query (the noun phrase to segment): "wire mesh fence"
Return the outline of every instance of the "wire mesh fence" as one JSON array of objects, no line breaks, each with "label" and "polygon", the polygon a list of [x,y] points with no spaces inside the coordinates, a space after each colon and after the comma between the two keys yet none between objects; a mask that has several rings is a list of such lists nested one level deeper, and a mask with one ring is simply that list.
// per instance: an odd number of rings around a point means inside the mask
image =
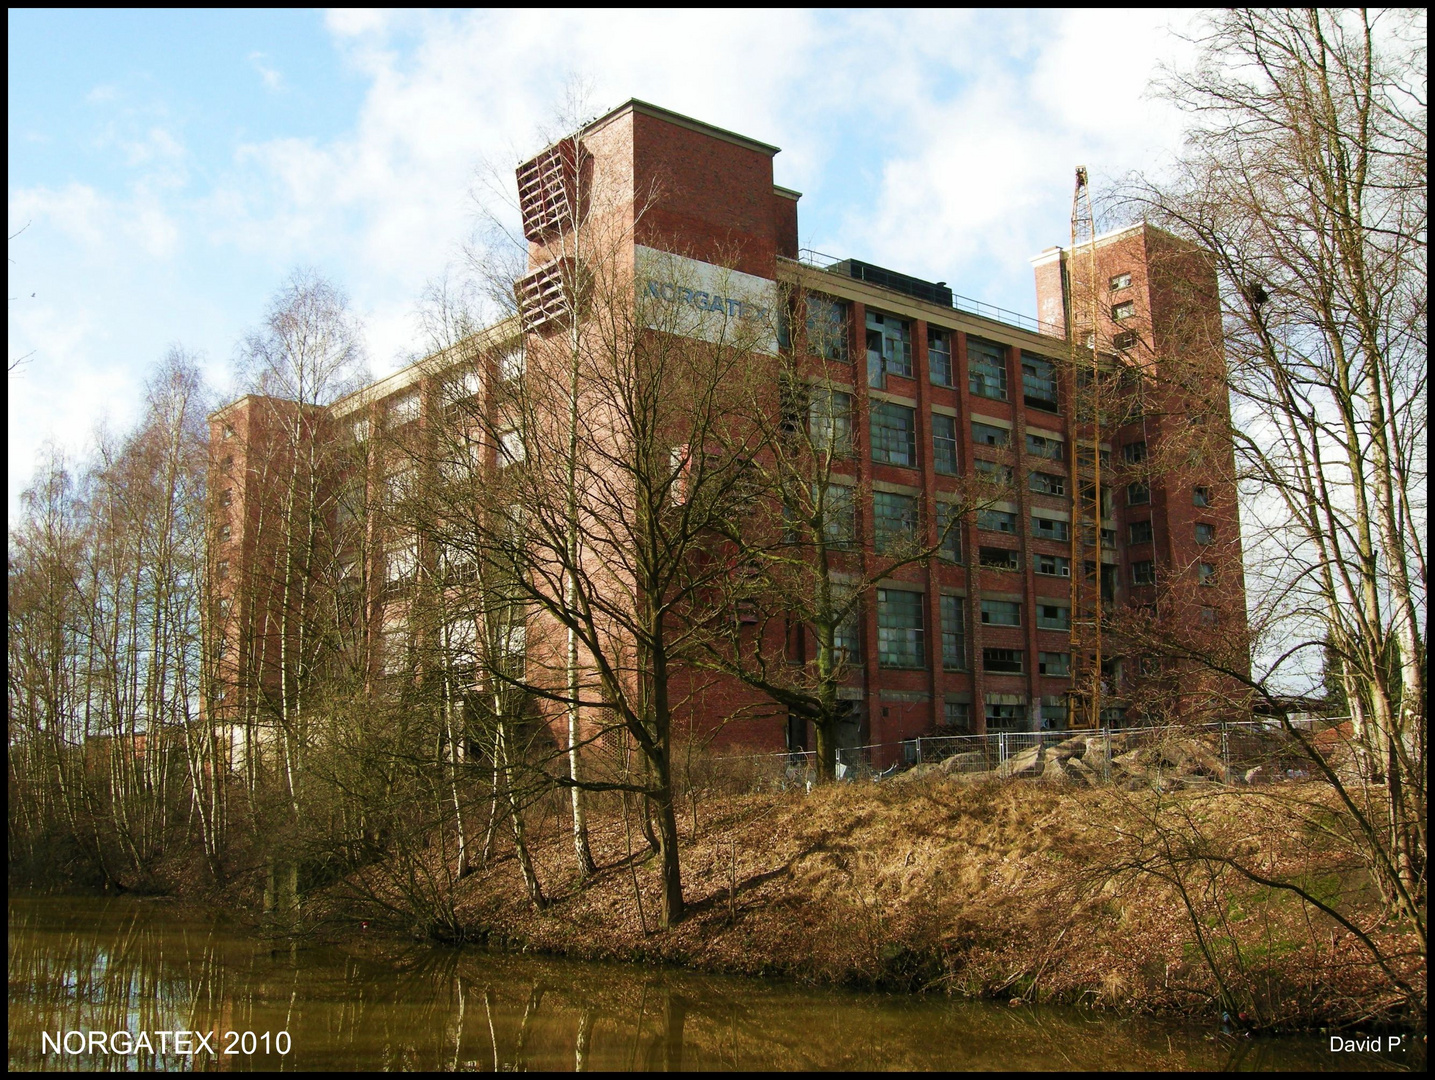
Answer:
[{"label": "wire mesh fence", "polygon": [[[1293,725],[1307,738],[1298,740],[1280,722],[1258,720],[1197,725],[1069,731],[1000,731],[977,735],[922,736],[894,743],[875,743],[836,750],[836,775],[839,780],[894,780],[906,774],[921,775],[939,770],[950,776],[1060,780],[1166,787],[1208,784],[1247,785],[1306,779],[1318,772],[1317,759],[1335,761],[1352,750],[1348,723],[1343,718],[1294,720]],[[816,780],[817,758],[812,750],[797,750],[765,755],[732,755],[724,758],[733,774],[738,761],[752,782],[751,790],[811,785]]]}]

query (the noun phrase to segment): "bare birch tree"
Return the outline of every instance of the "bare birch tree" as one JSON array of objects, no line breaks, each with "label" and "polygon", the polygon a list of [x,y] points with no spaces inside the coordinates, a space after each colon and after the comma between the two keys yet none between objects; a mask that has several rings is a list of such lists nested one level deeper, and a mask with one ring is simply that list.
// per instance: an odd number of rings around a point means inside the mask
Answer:
[{"label": "bare birch tree", "polygon": [[1180,650],[1254,686],[1280,715],[1279,688],[1319,687],[1321,657],[1333,666],[1366,764],[1364,777],[1350,784],[1312,751],[1312,759],[1335,788],[1368,854],[1371,873],[1392,912],[1411,923],[1423,942],[1426,896],[1426,812],[1427,428],[1425,34],[1423,13],[1244,9],[1209,15],[1194,66],[1167,75],[1163,92],[1192,117],[1185,150],[1171,179],[1136,178],[1126,194],[1129,207],[1211,253],[1219,279],[1223,319],[1219,340],[1195,340],[1205,322],[1193,316],[1186,325],[1196,349],[1225,348],[1239,478],[1256,531],[1246,537],[1247,576],[1267,651],[1253,680],[1190,637]]},{"label": "bare birch tree", "polygon": [[333,530],[341,491],[335,480],[344,443],[329,436],[325,407],[367,379],[357,325],[341,292],[316,274],[299,271],[276,295],[262,327],[247,338],[239,354],[239,379],[254,393],[250,445],[245,448],[257,517],[244,525],[253,530],[253,553],[246,561],[247,578],[237,586],[246,599],[247,623],[239,637],[243,656],[246,759],[252,769],[261,752],[261,732],[273,732],[276,770],[291,825],[301,821],[305,757],[311,744],[312,701],[328,669],[324,656],[333,643],[330,594],[338,577],[341,549]]}]

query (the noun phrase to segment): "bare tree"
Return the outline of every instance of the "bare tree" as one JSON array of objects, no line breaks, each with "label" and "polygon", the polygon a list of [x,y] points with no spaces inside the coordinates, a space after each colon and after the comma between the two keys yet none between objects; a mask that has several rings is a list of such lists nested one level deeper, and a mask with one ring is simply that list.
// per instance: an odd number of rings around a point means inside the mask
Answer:
[{"label": "bare tree", "polygon": [[[1192,632],[1165,646],[1251,686],[1303,744],[1365,848],[1370,871],[1394,919],[1409,921],[1423,943],[1426,899],[1426,506],[1427,350],[1426,323],[1425,66],[1423,13],[1308,10],[1235,10],[1209,16],[1195,66],[1167,75],[1164,93],[1192,116],[1185,150],[1171,179],[1136,178],[1127,192],[1128,206],[1209,252],[1219,279],[1223,322],[1218,328],[1194,314],[1183,324],[1186,337],[1169,348],[1225,349],[1239,480],[1258,532],[1247,538],[1247,575],[1268,652],[1253,678]],[[1339,770],[1291,725],[1280,689],[1318,687],[1322,657],[1342,691],[1365,766],[1361,777]]]},{"label": "bare tree", "polygon": [[[908,567],[933,558],[960,559],[961,531],[973,512],[1002,497],[999,486],[977,479],[942,501],[927,506],[917,497],[883,495],[895,512],[874,523],[874,492],[861,481],[853,458],[866,420],[849,388],[861,378],[842,309],[830,300],[798,291],[787,298],[798,332],[783,349],[776,381],[754,382],[755,397],[744,410],[763,450],[752,458],[753,482],[763,497],[752,501],[740,516],[722,523],[732,571],[723,581],[726,615],[714,621],[702,662],[762,692],[793,716],[814,723],[818,779],[834,779],[840,728],[849,713],[839,689],[853,671],[861,607],[872,602],[876,583]],[[874,546],[868,550],[860,525],[872,521]]]},{"label": "bare tree", "polygon": [[326,653],[334,643],[331,594],[340,575],[342,545],[334,532],[342,489],[335,481],[346,443],[331,437],[325,407],[366,380],[357,323],[348,312],[346,299],[334,286],[311,272],[297,271],[275,297],[263,326],[246,339],[239,354],[239,377],[252,391],[244,451],[250,494],[244,505],[254,516],[242,526],[251,533],[251,551],[243,562],[245,578],[235,586],[244,610],[239,637],[242,703],[251,795],[264,732],[272,731],[277,745],[276,767],[292,825],[301,822],[305,757],[311,743],[312,704],[327,672]]}]

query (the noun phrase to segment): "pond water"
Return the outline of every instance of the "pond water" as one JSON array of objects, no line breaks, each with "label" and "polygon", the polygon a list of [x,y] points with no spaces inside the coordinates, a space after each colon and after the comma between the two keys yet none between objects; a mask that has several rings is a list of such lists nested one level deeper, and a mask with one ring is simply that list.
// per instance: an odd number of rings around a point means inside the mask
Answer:
[{"label": "pond water", "polygon": [[1219,1035],[1207,1027],[1123,1019],[1103,1013],[816,989],[785,982],[701,975],[675,970],[361,941],[340,946],[294,947],[214,919],[181,914],[163,901],[12,897],[9,904],[9,1068],[69,1070],[302,1069],[653,1070],[657,1069],[950,1070],[1398,1069],[1424,1067],[1424,1044],[1394,1051],[1332,1053],[1323,1036],[1256,1040]]}]

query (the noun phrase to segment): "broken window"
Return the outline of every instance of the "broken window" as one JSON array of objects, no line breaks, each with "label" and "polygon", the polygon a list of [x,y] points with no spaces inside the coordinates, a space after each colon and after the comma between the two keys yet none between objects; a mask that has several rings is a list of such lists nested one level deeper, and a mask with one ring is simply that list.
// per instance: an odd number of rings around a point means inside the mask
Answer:
[{"label": "broken window", "polygon": [[949,332],[928,326],[928,341],[929,375],[931,382],[938,385],[950,387],[954,385],[954,379],[951,352],[951,336]]},{"label": "broken window", "polygon": [[842,361],[847,360],[847,308],[845,304],[825,297],[810,295],[806,298],[807,317],[806,324],[809,350],[827,360]]},{"label": "broken window", "polygon": [[1021,603],[1012,601],[988,600],[981,600],[981,622],[985,625],[1012,626],[1021,626]]},{"label": "broken window", "polygon": [[1030,455],[1058,461],[1064,460],[1064,453],[1063,442],[1060,440],[1028,433],[1025,438],[1026,452]]},{"label": "broken window", "polygon": [[1070,677],[1070,653],[1039,652],[1039,658],[1038,669],[1040,674],[1055,677]]},{"label": "broken window", "polygon": [[1049,495],[1062,496],[1066,494],[1066,476],[1036,471],[1032,471],[1029,475],[1029,490],[1035,493]]},{"label": "broken window", "polygon": [[968,337],[969,392],[974,395],[999,400],[1007,400],[1007,384],[1006,351],[1004,346],[976,338]]},{"label": "broken window", "polygon": [[871,423],[872,461],[911,467],[916,465],[916,433],[914,409],[888,402],[873,403],[871,410]]},{"label": "broken window", "polygon": [[1037,538],[1061,541],[1066,541],[1070,539],[1069,522],[1032,515],[1031,519],[1033,535]]},{"label": "broken window", "polygon": [[813,387],[810,391],[808,410],[808,423],[810,436],[814,449],[839,456],[850,454],[852,446],[851,437],[851,412],[852,398],[849,394],[823,387]]},{"label": "broken window", "polygon": [[1017,514],[989,509],[982,509],[977,512],[977,524],[980,529],[1011,534],[1017,534]]},{"label": "broken window", "polygon": [[1055,363],[1051,360],[1024,352],[1021,357],[1023,386],[1023,401],[1029,407],[1054,412],[1058,411],[1059,405]]},{"label": "broken window", "polygon": [[912,353],[910,323],[895,316],[869,310],[866,314],[866,341],[868,364],[869,386],[884,387],[887,374],[912,378]]},{"label": "broken window", "polygon": [[972,439],[976,444],[1000,447],[1007,447],[1010,442],[1010,433],[1008,429],[976,421],[972,421]]},{"label": "broken window", "polygon": [[993,648],[985,648],[983,652],[983,669],[989,672],[1021,674],[1024,669],[1024,650]]}]

